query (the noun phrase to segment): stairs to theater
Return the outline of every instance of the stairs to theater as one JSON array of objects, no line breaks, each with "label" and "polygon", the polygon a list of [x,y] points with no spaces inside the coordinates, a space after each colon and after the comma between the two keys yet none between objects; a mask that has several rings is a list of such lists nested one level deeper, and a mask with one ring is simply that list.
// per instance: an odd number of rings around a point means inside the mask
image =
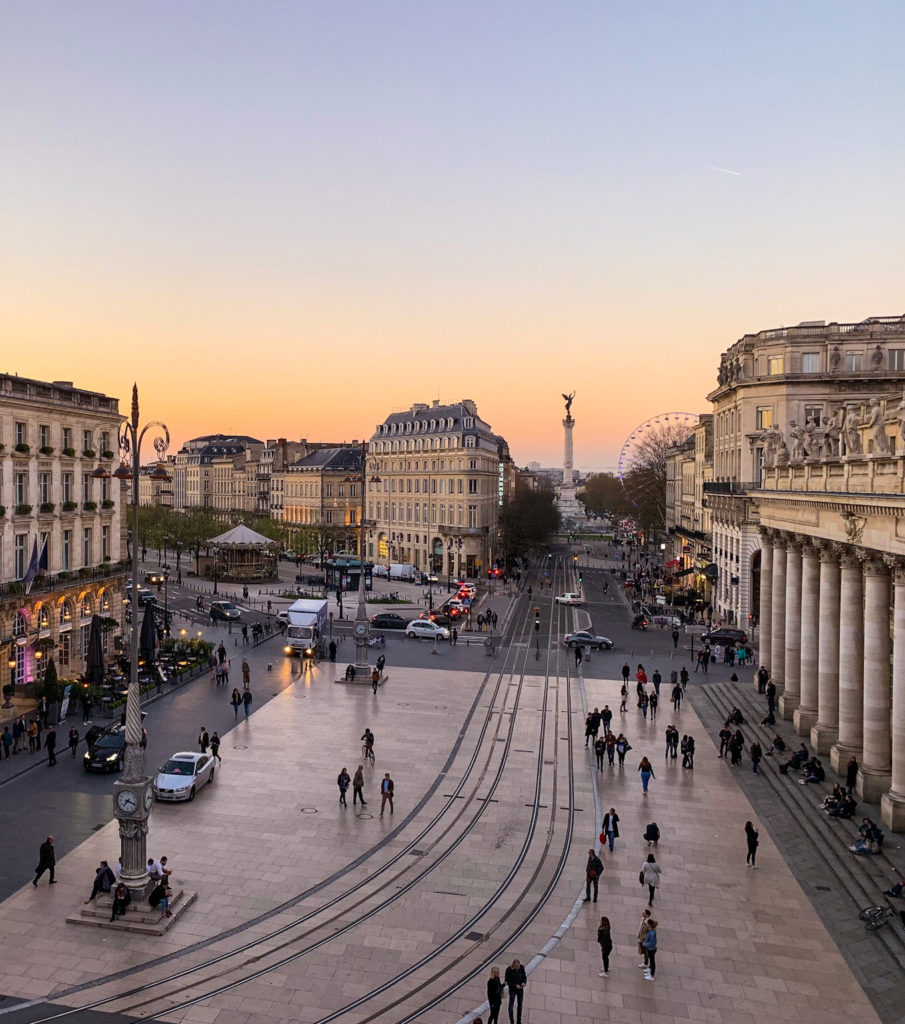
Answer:
[{"label": "stairs to theater", "polygon": [[112,896],[108,894],[99,894],[95,900],[83,906],[78,913],[66,917],[67,923],[106,928],[125,932],[154,935],[162,935],[169,929],[197,898],[197,893],[174,888],[169,904],[172,916],[162,918],[160,910],[151,908],[145,900],[140,902],[134,898],[127,910],[125,916],[117,916],[115,921],[111,921]]},{"label": "stairs to theater", "polygon": [[[856,856],[848,849],[858,838],[857,826],[866,815],[879,823],[879,807],[860,803],[852,821],[828,817],[819,806],[835,782],[845,782],[828,770],[825,784],[798,786],[795,773],[780,775],[778,767],[802,742],[789,721],[778,719],[776,726],[760,726],[767,704],[746,683],[709,683],[687,688],[692,704],[706,728],[716,756],[719,749],[718,733],[733,707],[738,707],[747,722],[741,729],[747,743],[742,765],[733,769],[725,758],[725,771],[732,772],[776,842],[779,849],[857,974],[862,966],[852,947],[867,941],[880,945],[899,972],[905,968],[905,930],[898,916],[874,933],[867,933],[857,914],[865,907],[884,903],[883,891],[904,877],[891,858],[898,855],[898,836],[887,833],[882,852],[876,855]],[[790,748],[781,758],[774,755],[761,759],[759,776],[753,774],[747,751],[755,737],[765,752],[778,732]],[[905,911],[905,899],[892,900],[897,910]],[[699,758],[708,748],[700,742],[697,746]],[[870,987],[870,978],[859,978],[866,989]],[[744,849],[740,827],[740,846]]]}]

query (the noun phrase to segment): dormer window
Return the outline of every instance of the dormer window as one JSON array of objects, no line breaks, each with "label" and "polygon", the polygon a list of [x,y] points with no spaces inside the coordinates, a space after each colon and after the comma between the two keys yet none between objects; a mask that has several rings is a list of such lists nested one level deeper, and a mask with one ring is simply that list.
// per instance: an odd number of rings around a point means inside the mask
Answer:
[{"label": "dormer window", "polygon": [[474,427],[474,419],[471,417],[464,417],[463,423],[465,428],[469,429]]}]

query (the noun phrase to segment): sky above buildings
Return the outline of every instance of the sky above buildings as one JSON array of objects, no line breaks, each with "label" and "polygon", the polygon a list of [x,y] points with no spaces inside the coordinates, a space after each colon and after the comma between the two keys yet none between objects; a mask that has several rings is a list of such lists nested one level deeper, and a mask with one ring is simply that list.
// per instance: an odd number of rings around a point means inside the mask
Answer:
[{"label": "sky above buildings", "polygon": [[391,410],[419,401],[471,397],[520,462],[557,463],[562,451],[562,392],[574,390],[576,466],[611,467],[633,426],[663,411],[705,412],[721,351],[746,332],[809,320],[847,321],[905,312],[902,203],[905,9],[898,3],[803,2],[706,3],[368,2],[31,2],[3,4],[0,38],[0,371],[64,380],[119,396],[126,410],[131,382],[138,379],[145,415],[166,420],[176,441],[212,431],[317,439],[361,438]]}]

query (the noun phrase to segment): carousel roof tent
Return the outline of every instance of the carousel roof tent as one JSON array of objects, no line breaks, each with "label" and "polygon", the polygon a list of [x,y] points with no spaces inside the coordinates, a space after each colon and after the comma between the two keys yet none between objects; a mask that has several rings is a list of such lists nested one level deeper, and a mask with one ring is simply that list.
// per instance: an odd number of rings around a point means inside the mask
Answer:
[{"label": "carousel roof tent", "polygon": [[207,544],[219,546],[221,548],[227,547],[240,548],[271,546],[278,546],[278,542],[264,536],[252,530],[244,524],[240,524],[228,531],[209,540]]}]

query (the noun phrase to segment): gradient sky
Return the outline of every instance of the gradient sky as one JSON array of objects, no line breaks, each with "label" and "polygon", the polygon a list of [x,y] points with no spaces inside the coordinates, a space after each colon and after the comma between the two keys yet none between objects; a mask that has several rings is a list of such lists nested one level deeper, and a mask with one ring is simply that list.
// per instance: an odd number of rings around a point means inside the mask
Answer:
[{"label": "gradient sky", "polygon": [[65,379],[127,399],[137,377],[145,418],[165,418],[175,441],[216,430],[268,437],[361,438],[394,407],[470,396],[519,461],[559,462],[563,391],[576,389],[576,466],[610,467],[633,426],[662,411],[704,411],[721,351],[746,332],[813,319],[845,321],[904,313],[905,72],[902,3],[778,2],[394,2],[121,2],[10,0],[0,4],[0,370],[45,379]]}]

